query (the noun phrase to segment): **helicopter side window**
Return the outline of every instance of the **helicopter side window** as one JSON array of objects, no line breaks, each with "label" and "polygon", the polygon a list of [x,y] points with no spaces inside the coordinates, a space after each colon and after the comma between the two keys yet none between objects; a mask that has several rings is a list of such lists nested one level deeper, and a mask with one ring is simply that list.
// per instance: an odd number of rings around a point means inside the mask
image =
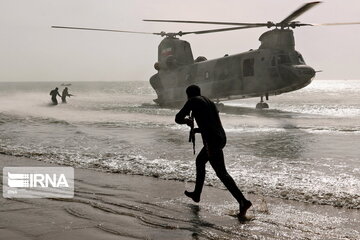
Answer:
[{"label": "helicopter side window", "polygon": [[275,57],[272,57],[271,64],[271,66],[276,66],[276,62]]},{"label": "helicopter side window", "polygon": [[287,55],[278,55],[278,64],[291,64],[291,61],[289,56]]},{"label": "helicopter side window", "polygon": [[207,70],[205,73],[205,78],[206,80],[209,79],[209,72]]},{"label": "helicopter side window", "polygon": [[249,58],[251,59],[245,59],[243,63],[243,76],[246,77],[250,76],[254,76],[254,58]]}]

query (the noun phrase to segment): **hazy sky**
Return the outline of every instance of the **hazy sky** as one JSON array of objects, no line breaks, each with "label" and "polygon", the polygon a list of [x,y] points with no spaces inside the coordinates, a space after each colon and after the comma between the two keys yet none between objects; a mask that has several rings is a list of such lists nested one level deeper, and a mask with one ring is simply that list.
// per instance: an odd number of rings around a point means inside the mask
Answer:
[{"label": "hazy sky", "polygon": [[[309,1],[297,0],[191,0],[46,0],[0,0],[0,81],[103,81],[146,80],[157,71],[152,68],[157,59],[157,46],[161,40],[160,36],[53,29],[49,27],[53,25],[59,25],[155,32],[166,31],[175,32],[217,28],[221,25],[199,25],[143,22],[142,19],[172,19],[245,22],[253,22],[280,21],[301,5]],[[317,74],[316,79],[360,79],[360,24],[351,26],[323,27],[306,27],[295,29],[296,49],[302,53],[307,64],[323,72]],[[181,38],[190,42],[194,56],[204,55],[209,59],[223,56],[225,53],[232,54],[258,48],[259,44],[258,38],[267,28],[260,28],[202,35],[188,35]],[[308,23],[349,22],[360,22],[360,0],[327,0],[296,19]]]}]

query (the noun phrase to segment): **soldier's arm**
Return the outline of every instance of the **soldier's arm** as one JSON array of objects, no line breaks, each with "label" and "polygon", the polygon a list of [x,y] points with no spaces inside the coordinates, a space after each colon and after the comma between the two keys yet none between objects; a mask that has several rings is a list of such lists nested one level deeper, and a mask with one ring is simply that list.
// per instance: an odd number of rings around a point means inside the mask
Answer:
[{"label": "soldier's arm", "polygon": [[181,110],[176,114],[175,121],[178,124],[189,124],[190,119],[186,118],[186,116],[189,116],[192,108],[191,107],[191,102],[192,101],[188,100]]}]

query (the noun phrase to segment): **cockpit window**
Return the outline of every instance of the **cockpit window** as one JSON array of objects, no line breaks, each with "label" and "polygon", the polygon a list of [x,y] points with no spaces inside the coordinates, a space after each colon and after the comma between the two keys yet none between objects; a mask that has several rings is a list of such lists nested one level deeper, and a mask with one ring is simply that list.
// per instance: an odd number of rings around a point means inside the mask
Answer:
[{"label": "cockpit window", "polygon": [[303,65],[305,64],[305,62],[302,56],[299,52],[295,51],[296,52],[291,55],[293,61],[297,61],[294,63],[298,64]]},{"label": "cockpit window", "polygon": [[278,55],[278,64],[291,64],[291,61],[289,56],[287,55]]},{"label": "cockpit window", "polygon": [[305,64],[305,62],[301,54],[298,54],[298,59],[301,64]]}]

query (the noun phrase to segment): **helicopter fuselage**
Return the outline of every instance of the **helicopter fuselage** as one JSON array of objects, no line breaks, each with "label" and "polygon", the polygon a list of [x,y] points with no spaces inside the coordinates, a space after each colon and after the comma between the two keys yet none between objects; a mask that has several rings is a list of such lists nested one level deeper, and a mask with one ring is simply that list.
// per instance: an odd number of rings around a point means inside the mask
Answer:
[{"label": "helicopter fuselage", "polygon": [[315,74],[314,69],[306,65],[301,54],[294,49],[293,32],[290,30],[282,30],[276,29],[265,33],[260,37],[261,45],[259,49],[237,54],[209,60],[201,56],[192,63],[186,64],[181,64],[181,59],[176,61],[176,49],[167,46],[167,51],[164,51],[160,43],[159,50],[159,54],[166,53],[167,56],[159,56],[160,67],[157,65],[158,73],[152,76],[150,82],[159,97],[153,101],[162,106],[178,106],[184,103],[186,99],[185,89],[192,84],[198,85],[202,89],[202,94],[212,99],[219,101],[244,98],[275,95],[296,90],[304,87],[310,83]]}]

